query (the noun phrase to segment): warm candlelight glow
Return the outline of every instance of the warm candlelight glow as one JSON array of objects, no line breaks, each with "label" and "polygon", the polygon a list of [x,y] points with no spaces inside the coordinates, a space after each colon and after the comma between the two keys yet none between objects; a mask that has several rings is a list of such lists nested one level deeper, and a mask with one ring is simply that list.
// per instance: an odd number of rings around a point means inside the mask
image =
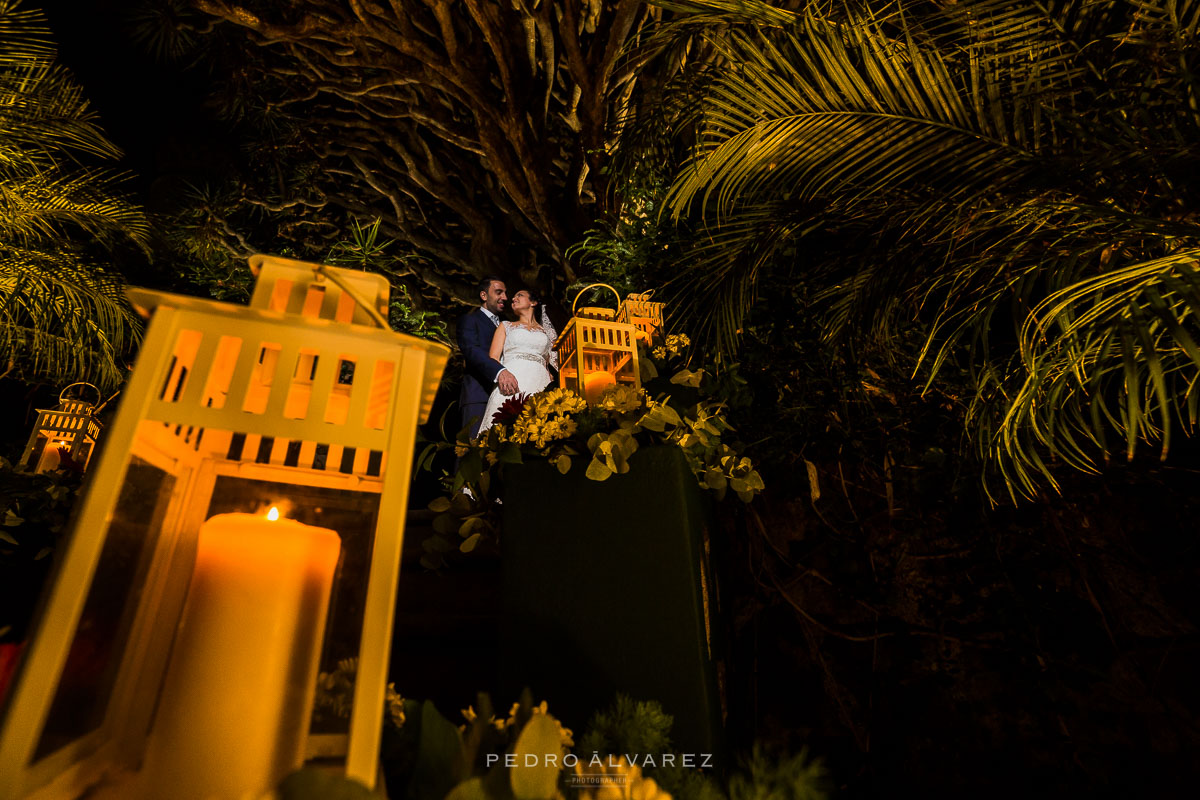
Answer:
[{"label": "warm candlelight glow", "polygon": [[179,800],[260,797],[302,762],[331,588],[340,553],[340,538],[335,531],[280,518],[277,506],[267,516],[233,513],[216,515],[201,525],[195,564],[180,630],[166,677],[145,766],[144,797],[171,797]]},{"label": "warm candlelight glow", "polygon": [[616,378],[612,373],[605,371],[599,371],[584,376],[583,387],[583,394],[586,401],[590,404],[595,404],[604,390],[616,384]]}]

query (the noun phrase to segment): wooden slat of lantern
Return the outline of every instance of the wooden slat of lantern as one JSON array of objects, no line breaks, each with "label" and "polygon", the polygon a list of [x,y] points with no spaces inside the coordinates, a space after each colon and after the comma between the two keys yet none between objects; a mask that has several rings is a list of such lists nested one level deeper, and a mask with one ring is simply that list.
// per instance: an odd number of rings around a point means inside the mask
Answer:
[{"label": "wooden slat of lantern", "polygon": [[657,343],[663,338],[663,311],[666,303],[651,301],[653,291],[642,293],[630,293],[621,304],[616,317],[617,321],[631,324],[637,331],[637,338],[648,346]]},{"label": "wooden slat of lantern", "polygon": [[[341,753],[347,775],[372,787],[376,778],[395,597],[417,422],[427,418],[449,352],[447,347],[387,330],[388,285],[379,275],[257,255],[250,261],[258,279],[250,307],[136,289],[130,292],[134,305],[151,318],[142,348],[69,536],[63,545],[33,634],[0,706],[0,799],[97,797],[185,797],[204,791],[224,796],[231,788],[208,737],[220,722],[215,716],[182,754],[189,775],[203,781],[213,772],[221,787],[147,785],[154,761],[180,764],[181,747],[156,746],[156,722],[172,717],[168,697],[179,653],[179,623],[200,573],[221,568],[221,538],[204,550],[203,529],[226,517],[248,536],[268,524],[256,516],[275,504],[297,531],[333,530],[341,540],[323,651],[319,629],[323,622],[304,580],[279,583],[302,605],[276,607],[299,638],[315,639],[321,669],[332,669],[342,658],[358,658],[350,721],[326,736],[310,736],[304,712],[303,730],[280,731],[275,739],[246,730],[233,720],[222,738],[254,735],[254,741],[238,741],[259,760],[244,772],[272,776],[306,753]],[[291,704],[311,709],[315,686],[298,650],[287,689]],[[238,674],[222,674],[220,679],[187,686],[189,695],[206,694],[217,704],[238,685]],[[219,675],[193,647],[189,674]],[[314,550],[301,548],[290,562],[305,570]],[[249,650],[268,646],[236,631],[231,636]],[[230,617],[220,596],[205,619]],[[245,786],[238,789],[259,796],[271,787]],[[275,751],[300,747],[280,760]]]},{"label": "wooden slat of lantern", "polygon": [[590,403],[595,403],[603,390],[619,383],[640,389],[640,374],[637,345],[636,330],[632,324],[616,320],[617,313],[611,309],[590,307],[576,308],[585,291],[595,287],[608,288],[621,301],[615,290],[604,284],[594,284],[583,289],[577,296],[572,309],[573,314],[555,343],[559,365],[559,385],[577,393]]}]

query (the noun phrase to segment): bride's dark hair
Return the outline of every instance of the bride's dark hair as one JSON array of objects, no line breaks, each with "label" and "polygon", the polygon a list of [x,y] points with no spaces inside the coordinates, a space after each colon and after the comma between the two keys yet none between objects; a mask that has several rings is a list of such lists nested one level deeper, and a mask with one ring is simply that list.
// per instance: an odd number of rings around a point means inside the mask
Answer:
[{"label": "bride's dark hair", "polygon": [[510,295],[510,299],[520,292],[524,291],[528,294],[531,301],[540,304],[540,298],[536,290],[531,287],[524,285],[519,285],[517,289]]},{"label": "bride's dark hair", "polygon": [[[549,318],[549,313],[545,304],[541,302],[541,299],[537,291],[528,285],[519,285],[517,289],[509,296],[511,304],[511,298],[521,291],[527,292],[531,301],[537,305],[533,311],[533,317],[535,321],[545,326]],[[551,321],[550,326],[553,331],[553,324]]]}]

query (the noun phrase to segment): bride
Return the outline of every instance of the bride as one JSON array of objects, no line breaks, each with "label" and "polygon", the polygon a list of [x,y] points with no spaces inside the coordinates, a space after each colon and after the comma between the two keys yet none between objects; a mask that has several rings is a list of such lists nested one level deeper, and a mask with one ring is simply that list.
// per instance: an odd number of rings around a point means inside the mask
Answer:
[{"label": "bride", "polygon": [[479,427],[479,436],[492,426],[494,414],[509,397],[521,394],[529,395],[542,391],[551,381],[548,365],[557,368],[557,356],[552,346],[556,336],[555,330],[543,308],[541,322],[536,321],[534,311],[539,302],[530,290],[522,289],[510,298],[510,309],[519,317],[515,322],[502,321],[496,329],[489,351],[490,357],[497,360],[517,379],[518,389],[513,395],[505,396],[496,387],[491,393]]}]

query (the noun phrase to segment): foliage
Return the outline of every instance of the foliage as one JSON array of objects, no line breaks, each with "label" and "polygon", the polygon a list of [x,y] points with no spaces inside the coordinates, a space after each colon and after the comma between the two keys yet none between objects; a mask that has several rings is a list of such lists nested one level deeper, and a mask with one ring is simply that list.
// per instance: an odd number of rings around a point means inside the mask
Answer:
[{"label": "foliage", "polygon": [[56,54],[41,12],[23,9],[19,0],[0,0],[0,366],[1,374],[29,382],[68,383],[83,379],[110,391],[124,379],[124,359],[140,340],[140,320],[123,297],[120,280],[106,263],[122,246],[145,246],[149,230],[143,213],[120,194],[121,175],[85,165],[92,160],[115,160],[121,153],[103,134],[77,83],[55,60]]},{"label": "foliage", "polygon": [[[394,252],[402,247],[394,240],[381,240],[379,219],[364,227],[357,218],[351,218],[347,234],[336,237],[324,252],[306,256],[322,263],[360,269],[387,277],[390,284],[389,323],[392,329],[398,332],[446,343],[450,342],[450,335],[439,313],[419,308],[404,277],[404,265],[416,256]],[[230,261],[228,253],[215,257],[210,240],[189,235],[186,230],[175,238],[175,246],[184,250],[189,268],[187,279],[190,283],[201,287],[216,299],[238,302],[248,301],[253,289],[253,277],[244,259],[235,263]],[[290,257],[301,257],[300,253],[284,252]]]},{"label": "foliage", "polygon": [[[358,662],[357,658],[339,660],[334,670],[327,672],[320,672],[317,681],[317,690],[314,705],[315,715],[319,721],[322,716],[338,719],[350,719],[353,703],[353,694]],[[388,683],[385,689],[385,710],[384,719],[386,723],[397,729],[405,724],[404,700],[395,689],[394,684]]]},{"label": "foliage", "polygon": [[[622,695],[609,710],[595,713],[583,741],[596,743],[595,750],[586,745],[580,755],[571,754],[572,733],[549,713],[546,701],[534,706],[527,690],[504,718],[496,718],[488,695],[480,693],[476,705],[461,710],[465,723],[456,727],[429,702],[405,701],[404,727],[387,733],[391,741],[383,762],[390,779],[408,800],[563,800],[568,797],[604,798],[614,791],[643,800],[761,800],[816,800],[826,797],[824,767],[805,753],[773,762],[757,746],[745,764],[748,773],[731,777],[728,794],[699,768],[650,766],[649,758],[672,752],[667,733],[673,721],[656,702],[636,702]],[[323,797],[360,798],[359,785],[344,779],[331,781],[325,774],[307,768],[289,776],[278,790],[283,800]],[[585,776],[605,775],[612,782],[591,788],[580,779]]]},{"label": "foliage", "polygon": [[392,287],[396,295],[391,298],[389,309],[389,323],[393,330],[428,339],[449,343],[450,339],[445,323],[436,312],[417,309],[401,272],[403,264],[416,256],[393,257],[387,250],[396,244],[394,240],[379,241],[380,220],[376,219],[371,225],[363,227],[356,218],[352,222],[351,239],[334,243],[325,259],[325,263],[336,265],[354,266],[366,271],[374,271],[387,275],[391,280]]},{"label": "foliage", "polygon": [[664,712],[660,704],[654,701],[636,701],[624,694],[618,694],[613,706],[606,710],[597,711],[590,720],[587,732],[581,740],[581,753],[648,753],[665,752],[670,746],[669,735],[674,718]]},{"label": "foliage", "polygon": [[0,458],[0,587],[4,587],[0,595],[0,639],[13,638],[19,640],[23,637],[51,561],[50,556],[66,528],[80,484],[80,474],[66,470],[40,474],[16,470],[7,460]]},{"label": "foliage", "polygon": [[197,190],[187,213],[196,251],[204,250],[209,270],[217,274],[255,250],[287,251],[312,260],[352,218],[379,219],[382,233],[412,248],[400,271],[418,309],[475,299],[474,283],[493,273],[548,290],[574,280],[575,270],[564,251],[589,224],[610,210],[608,146],[643,84],[654,83],[657,73],[648,63],[623,58],[623,45],[637,40],[661,13],[638,0],[437,4],[412,0],[347,5],[337,0],[316,0],[298,8],[256,0],[146,0],[137,19],[148,49],[211,71],[219,87],[212,100],[246,148],[235,181]]},{"label": "foliage", "polygon": [[645,108],[639,126],[675,131],[692,147],[688,161],[678,165],[660,202],[688,240],[665,265],[699,335],[727,354],[736,350],[765,275],[781,269],[801,272],[820,313],[818,332],[850,355],[863,348],[888,352],[932,389],[947,376],[965,375],[968,435],[1013,496],[1031,496],[1042,484],[1056,485],[1055,463],[1095,472],[1110,452],[1153,445],[1164,458],[1175,436],[1194,430],[1200,362],[1195,315],[1200,234],[1192,175],[1200,168],[1195,105],[1200,9],[1195,2],[1018,3],[988,0],[902,6],[870,0],[848,4],[803,3],[794,11],[751,0],[663,2],[677,16],[657,31],[653,47],[702,38],[715,55],[692,64],[693,79],[668,88],[677,99]]},{"label": "foliage", "polygon": [[[430,442],[417,460],[420,465],[430,465],[437,451],[453,447],[459,459],[456,473],[446,481],[449,495],[435,499],[428,507],[439,514],[432,522],[436,535],[425,540],[422,563],[431,568],[442,567],[456,534],[461,540],[456,549],[467,553],[493,537],[499,528],[493,499],[505,464],[520,464],[528,458],[546,459],[563,475],[581,463],[589,480],[603,481],[629,471],[631,459],[641,445],[672,445],[680,448],[701,487],[712,491],[719,501],[730,491],[747,504],[765,487],[751,459],[725,437],[732,429],[725,416],[730,401],[741,402],[736,364],[719,371],[715,366],[694,371],[681,366],[685,336],[676,336],[658,348],[659,355],[642,345],[640,353],[649,391],[619,384],[605,389],[591,406],[568,388],[552,388],[532,396],[512,398],[495,416],[493,426],[471,441],[465,428],[455,442]],[[656,363],[676,369],[668,380],[660,377]]]},{"label": "foliage", "polygon": [[729,786],[729,800],[820,800],[828,796],[827,772],[821,762],[810,757],[806,749],[795,755],[776,759],[769,757],[761,746],[756,744],[750,756],[744,763],[745,772],[732,776]]}]

